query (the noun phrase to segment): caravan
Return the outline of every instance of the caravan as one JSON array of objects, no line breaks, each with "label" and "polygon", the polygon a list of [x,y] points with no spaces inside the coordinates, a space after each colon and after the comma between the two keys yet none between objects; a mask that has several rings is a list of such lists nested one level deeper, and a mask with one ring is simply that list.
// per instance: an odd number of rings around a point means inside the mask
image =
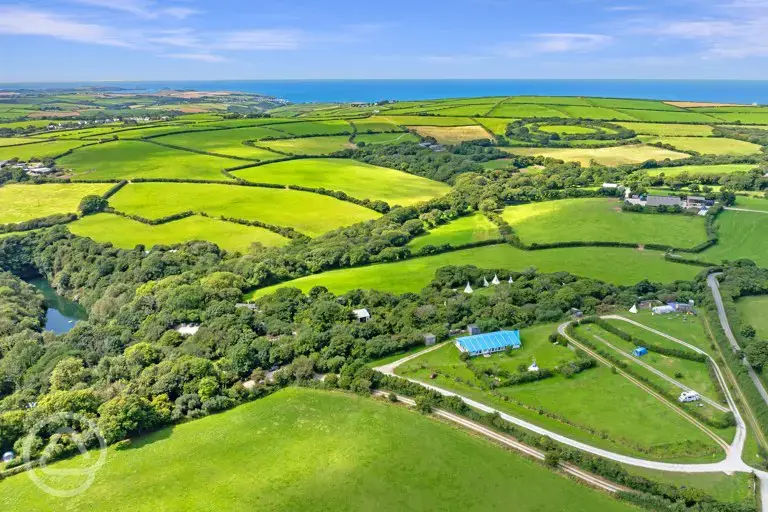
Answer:
[{"label": "caravan", "polygon": [[700,394],[694,391],[684,391],[679,397],[679,402],[683,403],[687,402],[691,402],[700,400]]}]

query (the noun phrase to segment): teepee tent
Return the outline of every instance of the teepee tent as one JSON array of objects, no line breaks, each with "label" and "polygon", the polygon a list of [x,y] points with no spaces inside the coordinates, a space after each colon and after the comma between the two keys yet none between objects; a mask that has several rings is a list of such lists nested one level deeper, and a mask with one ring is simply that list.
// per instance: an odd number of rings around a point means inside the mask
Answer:
[{"label": "teepee tent", "polygon": [[510,276],[508,282],[509,284],[513,284],[514,282],[513,278],[511,277],[513,276]]},{"label": "teepee tent", "polygon": [[470,294],[473,293],[473,290],[469,282],[467,282],[467,284],[464,290],[464,293]]},{"label": "teepee tent", "polygon": [[500,284],[500,280],[499,280],[497,275],[495,273],[493,280],[490,282],[494,285],[496,285]]},{"label": "teepee tent", "polygon": [[485,287],[489,287],[489,283],[485,277],[483,277],[483,286]]},{"label": "teepee tent", "polygon": [[630,313],[636,314],[638,313],[638,309],[636,304],[634,304],[629,310]]},{"label": "teepee tent", "polygon": [[535,358],[531,366],[528,367],[528,371],[531,372],[535,372],[539,371],[539,368],[535,360]]}]

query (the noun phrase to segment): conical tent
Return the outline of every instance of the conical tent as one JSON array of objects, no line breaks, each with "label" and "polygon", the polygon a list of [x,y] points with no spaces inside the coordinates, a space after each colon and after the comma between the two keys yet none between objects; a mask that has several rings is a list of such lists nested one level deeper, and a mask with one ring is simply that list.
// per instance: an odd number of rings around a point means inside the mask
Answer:
[{"label": "conical tent", "polygon": [[638,309],[636,304],[630,308],[629,312],[634,314],[638,313]]},{"label": "conical tent", "polygon": [[464,290],[464,293],[470,294],[473,293],[473,290],[469,282],[467,282],[467,284]]},{"label": "conical tent", "polygon": [[508,282],[509,284],[513,284],[514,282],[512,277],[510,275]]},{"label": "conical tent", "polygon": [[493,279],[492,282],[493,285],[497,285],[500,284],[500,280],[499,280],[497,275],[495,274]]},{"label": "conical tent", "polygon": [[489,283],[485,277],[483,279],[483,286],[485,287],[489,287]]}]

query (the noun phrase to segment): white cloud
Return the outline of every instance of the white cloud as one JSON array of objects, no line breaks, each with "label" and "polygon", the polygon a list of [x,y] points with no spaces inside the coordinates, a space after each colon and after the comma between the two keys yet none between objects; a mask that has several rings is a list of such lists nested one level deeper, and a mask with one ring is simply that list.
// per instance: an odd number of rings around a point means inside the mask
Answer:
[{"label": "white cloud", "polygon": [[119,11],[129,13],[139,17],[151,19],[168,16],[177,19],[184,19],[199,12],[199,11],[190,8],[177,6],[165,7],[160,7],[156,2],[148,0],[69,0],[75,3],[84,5]]},{"label": "white cloud", "polygon": [[219,62],[223,62],[227,60],[227,59],[221,56],[213,54],[207,53],[171,53],[169,54],[161,54],[162,57],[177,59],[190,60],[212,63]]},{"label": "white cloud", "polygon": [[130,47],[132,44],[125,40],[115,36],[117,31],[109,27],[91,23],[82,23],[65,16],[42,11],[37,11],[21,7],[0,7],[0,34],[35,36],[44,36],[71,41],[103,45]]},{"label": "white cloud", "polygon": [[305,39],[305,35],[301,31],[290,29],[260,29],[256,30],[241,31],[224,34],[210,45],[214,48],[224,50],[235,50],[239,51],[258,50],[294,50],[299,48],[301,44]]},{"label": "white cloud", "polygon": [[607,35],[599,34],[575,33],[543,33],[533,35],[534,40],[530,47],[535,51],[543,53],[560,53],[583,52],[592,51],[601,48],[612,41],[612,37]]}]

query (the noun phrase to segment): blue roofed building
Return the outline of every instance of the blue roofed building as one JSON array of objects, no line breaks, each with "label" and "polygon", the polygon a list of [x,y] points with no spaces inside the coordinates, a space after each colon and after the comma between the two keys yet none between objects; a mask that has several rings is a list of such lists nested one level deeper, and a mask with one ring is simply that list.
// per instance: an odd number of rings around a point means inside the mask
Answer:
[{"label": "blue roofed building", "polygon": [[519,329],[512,331],[500,331],[469,336],[458,338],[455,343],[461,352],[466,352],[471,356],[484,355],[507,350],[511,348],[516,349],[521,347],[521,342]]}]

